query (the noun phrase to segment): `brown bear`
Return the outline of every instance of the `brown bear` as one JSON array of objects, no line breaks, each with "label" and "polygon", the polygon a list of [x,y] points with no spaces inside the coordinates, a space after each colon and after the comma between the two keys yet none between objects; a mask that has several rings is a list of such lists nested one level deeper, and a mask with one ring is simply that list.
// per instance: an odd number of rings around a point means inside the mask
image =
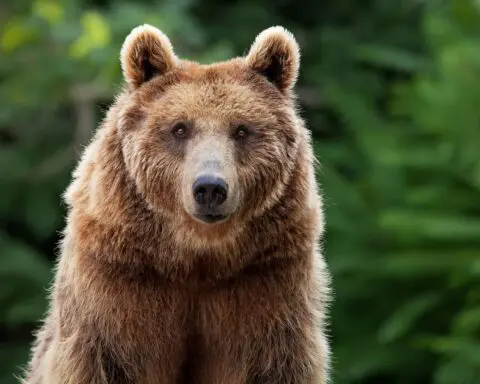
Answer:
[{"label": "brown bear", "polygon": [[156,28],[146,25],[135,28],[124,42],[120,57],[126,84],[81,159],[65,196],[69,211],[48,314],[35,343],[24,384],[222,384],[327,383],[329,351],[325,327],[325,316],[329,295],[329,275],[318,246],[323,229],[322,206],[314,175],[314,159],[310,136],[297,111],[293,88],[299,68],[299,48],[292,34],[281,27],[269,28],[258,35],[247,56],[205,66],[177,58],[167,37]]}]

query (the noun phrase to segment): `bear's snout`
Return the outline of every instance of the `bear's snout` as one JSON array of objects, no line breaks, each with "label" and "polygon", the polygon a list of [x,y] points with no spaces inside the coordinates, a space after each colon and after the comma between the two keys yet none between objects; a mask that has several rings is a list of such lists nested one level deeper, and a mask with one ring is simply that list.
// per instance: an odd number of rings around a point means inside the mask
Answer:
[{"label": "bear's snout", "polygon": [[203,175],[198,177],[195,181],[193,185],[193,190],[194,198],[197,204],[208,207],[215,208],[223,204],[227,198],[228,188],[226,181],[222,178],[216,176],[210,175]]},{"label": "bear's snout", "polygon": [[221,205],[227,200],[228,192],[228,183],[220,176],[207,174],[205,175],[201,175],[196,178],[192,186],[193,197],[197,205],[198,214],[195,216],[199,219],[205,222],[210,223],[221,221],[228,217],[222,212]]}]

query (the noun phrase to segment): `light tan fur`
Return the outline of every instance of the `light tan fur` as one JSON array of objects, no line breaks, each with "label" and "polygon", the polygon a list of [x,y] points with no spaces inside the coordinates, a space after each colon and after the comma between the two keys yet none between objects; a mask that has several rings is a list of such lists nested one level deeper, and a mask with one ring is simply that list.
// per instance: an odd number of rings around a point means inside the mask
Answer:
[{"label": "light tan fur", "polygon": [[[325,331],[325,315],[329,295],[327,270],[318,246],[323,230],[322,206],[314,175],[314,160],[310,136],[296,110],[293,90],[299,67],[299,47],[290,33],[278,26],[260,33],[247,56],[220,63],[201,65],[176,58],[168,38],[155,28],[144,25],[135,29],[122,47],[121,60],[127,87],[118,97],[80,161],[65,196],[69,211],[48,315],[37,336],[24,382],[30,384],[271,384],[275,383],[324,384],[328,381],[329,349]],[[194,179],[207,168],[228,182],[228,197],[222,207],[226,220],[209,225],[194,217],[198,208],[191,192]],[[174,135],[174,129],[180,121],[188,132],[182,140]],[[239,140],[235,135],[239,126],[248,128],[248,136]]]}]

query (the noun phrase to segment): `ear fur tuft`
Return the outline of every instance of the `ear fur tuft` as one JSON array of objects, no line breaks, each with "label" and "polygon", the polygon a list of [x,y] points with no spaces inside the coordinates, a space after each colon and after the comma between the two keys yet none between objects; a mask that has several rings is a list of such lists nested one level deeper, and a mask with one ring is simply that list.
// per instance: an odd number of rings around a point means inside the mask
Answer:
[{"label": "ear fur tuft", "polygon": [[120,57],[123,74],[126,81],[135,88],[150,80],[155,76],[162,75],[174,69],[177,64],[177,59],[169,39],[165,34],[155,27],[146,24],[134,28],[126,38],[121,50]]},{"label": "ear fur tuft", "polygon": [[257,36],[246,58],[248,65],[254,70],[262,74],[271,82],[278,87],[280,91],[284,92],[292,88],[295,84],[298,75],[300,60],[300,54],[299,47],[292,33],[280,26],[277,26],[266,29]]}]

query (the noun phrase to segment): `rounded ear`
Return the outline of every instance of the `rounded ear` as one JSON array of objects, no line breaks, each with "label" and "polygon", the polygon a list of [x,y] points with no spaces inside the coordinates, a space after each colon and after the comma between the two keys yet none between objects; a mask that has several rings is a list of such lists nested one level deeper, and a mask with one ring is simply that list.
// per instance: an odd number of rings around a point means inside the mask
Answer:
[{"label": "rounded ear", "polygon": [[122,69],[125,80],[135,88],[152,79],[153,77],[164,74],[175,68],[177,61],[172,46],[168,37],[155,27],[146,24],[134,28],[126,38],[121,50],[120,56]]},{"label": "rounded ear", "polygon": [[277,26],[266,29],[257,36],[246,58],[249,67],[265,76],[271,82],[278,87],[280,91],[284,92],[292,88],[295,84],[298,75],[300,60],[300,56],[299,47],[292,33],[280,26]]}]

